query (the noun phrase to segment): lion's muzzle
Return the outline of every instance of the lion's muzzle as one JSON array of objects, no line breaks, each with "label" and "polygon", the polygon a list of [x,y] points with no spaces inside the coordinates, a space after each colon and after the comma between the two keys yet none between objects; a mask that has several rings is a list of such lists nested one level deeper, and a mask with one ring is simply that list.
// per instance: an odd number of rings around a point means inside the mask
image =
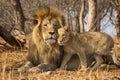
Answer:
[{"label": "lion's muzzle", "polygon": [[56,39],[52,37],[45,39],[46,42],[50,44],[56,43]]}]

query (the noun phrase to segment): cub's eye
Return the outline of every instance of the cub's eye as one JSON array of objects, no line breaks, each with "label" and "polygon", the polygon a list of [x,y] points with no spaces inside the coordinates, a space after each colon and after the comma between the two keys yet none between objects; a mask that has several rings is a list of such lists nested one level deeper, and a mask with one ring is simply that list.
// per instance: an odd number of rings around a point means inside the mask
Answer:
[{"label": "cub's eye", "polygon": [[63,37],[65,37],[65,34],[62,34]]}]

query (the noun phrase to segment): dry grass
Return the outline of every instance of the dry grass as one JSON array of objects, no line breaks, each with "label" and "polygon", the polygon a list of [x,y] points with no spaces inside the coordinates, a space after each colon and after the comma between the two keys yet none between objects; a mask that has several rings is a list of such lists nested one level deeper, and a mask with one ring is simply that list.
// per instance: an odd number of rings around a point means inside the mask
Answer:
[{"label": "dry grass", "polygon": [[[52,72],[36,73],[27,73],[29,72],[23,73],[19,73],[15,70],[22,65],[23,65],[24,62],[26,58],[27,52],[27,50],[17,50],[10,47],[1,45],[0,48],[0,80],[120,80],[120,69],[119,69],[113,65],[105,65],[105,64],[100,67],[101,68],[97,70],[97,71],[89,73],[83,72],[78,70],[74,71],[58,70]],[[120,47],[117,47],[116,49],[117,53],[119,53]],[[117,42],[116,46],[120,46]],[[118,55],[119,57],[119,54]]]}]

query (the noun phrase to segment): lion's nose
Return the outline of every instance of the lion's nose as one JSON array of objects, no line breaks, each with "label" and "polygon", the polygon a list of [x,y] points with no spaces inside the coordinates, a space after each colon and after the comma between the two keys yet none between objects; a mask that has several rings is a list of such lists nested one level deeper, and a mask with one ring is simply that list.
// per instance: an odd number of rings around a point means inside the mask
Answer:
[{"label": "lion's nose", "polygon": [[49,34],[53,35],[54,34],[56,33],[54,32],[49,32]]}]

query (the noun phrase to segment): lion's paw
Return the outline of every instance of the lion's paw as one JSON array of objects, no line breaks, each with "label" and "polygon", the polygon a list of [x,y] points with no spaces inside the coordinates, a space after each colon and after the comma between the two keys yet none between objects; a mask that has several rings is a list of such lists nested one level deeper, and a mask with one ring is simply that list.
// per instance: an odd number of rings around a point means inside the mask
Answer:
[{"label": "lion's paw", "polygon": [[19,68],[16,70],[19,72],[25,72],[30,68],[25,66],[24,66]]},{"label": "lion's paw", "polygon": [[41,71],[38,67],[34,67],[32,68],[31,68],[27,71],[30,72],[41,72]]}]

